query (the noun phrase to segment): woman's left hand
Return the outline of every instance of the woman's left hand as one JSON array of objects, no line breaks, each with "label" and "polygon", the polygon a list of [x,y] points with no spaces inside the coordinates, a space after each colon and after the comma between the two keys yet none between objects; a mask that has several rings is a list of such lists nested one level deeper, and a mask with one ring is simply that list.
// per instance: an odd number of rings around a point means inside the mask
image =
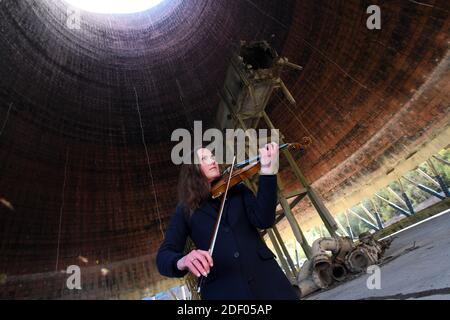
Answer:
[{"label": "woman's left hand", "polygon": [[277,143],[273,142],[272,143],[266,144],[264,148],[259,149],[260,157],[261,168],[260,173],[262,175],[273,175],[278,173],[279,167],[279,147]]}]

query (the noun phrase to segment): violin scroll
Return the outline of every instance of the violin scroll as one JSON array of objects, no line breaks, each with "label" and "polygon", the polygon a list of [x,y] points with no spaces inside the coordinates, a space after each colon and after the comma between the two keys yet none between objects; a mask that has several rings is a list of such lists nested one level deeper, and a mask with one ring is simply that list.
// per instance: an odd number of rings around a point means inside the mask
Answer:
[{"label": "violin scroll", "polygon": [[309,137],[306,136],[302,138],[302,142],[300,143],[297,142],[293,143],[288,143],[288,149],[291,150],[301,150],[305,149],[311,145],[312,143],[312,139]]}]

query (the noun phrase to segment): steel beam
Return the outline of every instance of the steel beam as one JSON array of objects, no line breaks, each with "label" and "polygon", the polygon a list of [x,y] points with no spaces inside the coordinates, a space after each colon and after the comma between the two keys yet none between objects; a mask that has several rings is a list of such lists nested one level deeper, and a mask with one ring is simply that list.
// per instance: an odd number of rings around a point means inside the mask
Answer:
[{"label": "steel beam", "polygon": [[427,162],[432,170],[434,174],[436,179],[438,182],[440,187],[443,191],[446,197],[450,197],[448,187],[445,182],[442,178],[440,174],[434,165],[431,159],[430,158]]},{"label": "steel beam", "polygon": [[351,209],[348,209],[348,211],[365,223],[367,226],[374,230],[378,231],[380,229],[375,225],[371,223],[371,222],[366,219],[362,217]]},{"label": "steel beam", "polygon": [[450,165],[450,162],[446,160],[436,156],[434,156],[432,157],[439,161],[443,163],[443,164]]},{"label": "steel beam", "polygon": [[[324,223],[331,236],[335,237],[337,236],[335,232],[338,228],[336,223],[334,219],[329,211],[325,206],[320,198],[314,189],[310,185],[307,180],[302,173],[295,160],[288,149],[284,149],[282,152],[285,156],[294,172],[294,173],[308,193],[308,195],[313,205]],[[271,129],[276,129],[265,111],[263,111],[263,117],[270,130]],[[281,144],[285,143],[283,138],[280,133],[280,142]]]},{"label": "steel beam", "polygon": [[285,256],[289,266],[290,266],[292,273],[296,276],[298,272],[298,271],[295,266],[287,248],[276,226],[275,224],[272,230],[283,252],[284,256]]},{"label": "steel beam", "polygon": [[272,229],[268,229],[267,232],[275,250],[279,260],[287,276],[291,279],[295,279],[295,276],[290,269],[288,265],[287,261],[283,255],[283,254],[279,245]]},{"label": "steel beam", "polygon": [[370,199],[371,202],[374,209],[374,211],[378,226],[382,229],[384,228],[384,224],[381,218],[381,216],[377,206],[374,200],[372,199]]},{"label": "steel beam", "polygon": [[402,178],[404,179],[412,184],[421,190],[434,196],[442,200],[443,200],[446,198],[443,196],[439,193],[426,186],[416,182],[408,178],[404,177]]},{"label": "steel beam", "polygon": [[400,213],[408,217],[411,215],[408,211],[404,209],[392,202],[380,196],[376,193],[375,192],[375,196],[376,196],[393,208],[395,209]]}]

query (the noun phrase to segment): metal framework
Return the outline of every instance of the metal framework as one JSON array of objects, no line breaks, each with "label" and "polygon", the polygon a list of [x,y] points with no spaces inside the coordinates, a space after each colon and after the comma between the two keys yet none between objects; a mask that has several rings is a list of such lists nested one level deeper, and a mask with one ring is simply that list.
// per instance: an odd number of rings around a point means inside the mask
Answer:
[{"label": "metal framework", "polygon": [[[444,200],[450,196],[449,187],[434,165],[432,159],[437,160],[444,164],[449,165],[448,161],[437,156],[435,154],[425,162],[433,173],[433,176],[431,176],[419,168],[413,170],[432,183],[437,189],[441,189],[442,192],[424,185],[406,176],[403,176],[398,179],[399,186],[402,193],[400,197],[390,186],[386,188],[401,204],[407,208],[407,210],[383,197],[376,193],[375,192],[375,197],[386,203],[393,208],[399,213],[407,217],[415,214],[411,199],[408,196],[404,188],[402,181],[408,183],[429,194],[441,200]],[[384,224],[381,218],[380,212],[377,205],[373,198],[370,201],[373,208],[373,213],[361,202],[360,206],[364,211],[371,221],[366,219],[351,209],[349,209],[344,213],[347,221],[347,233],[351,238],[355,238],[350,223],[350,218],[348,214],[349,212],[352,217],[362,221],[366,225],[373,230],[377,231],[384,228]],[[342,226],[339,227],[344,230]]]},{"label": "metal framework", "polygon": [[[288,67],[297,70],[302,70],[301,66],[289,62],[287,58],[279,57],[266,41],[258,42],[242,42],[238,53],[232,57],[223,88],[219,92],[220,100],[217,116],[218,125],[222,130],[231,129],[256,129],[262,119],[269,129],[276,129],[270,119],[265,110],[269,100],[275,90],[280,89],[291,104],[297,103],[280,77],[284,68]],[[288,194],[284,189],[283,180],[278,176],[278,200],[282,209],[277,212],[276,223],[281,221],[285,216],[297,241],[301,246],[307,258],[311,258],[312,251],[294,215],[292,209],[307,195],[318,213],[331,236],[337,236],[336,232],[338,226],[328,209],[324,205],[318,194],[303,175],[294,158],[289,150],[285,149],[281,152],[286,158],[297,179],[300,183],[300,189]],[[276,227],[267,231],[283,267],[288,275],[295,276],[297,271]],[[254,190],[256,186],[253,181],[246,181],[247,185]],[[278,140],[280,144],[286,143],[281,133]],[[226,141],[228,148],[231,141]],[[292,199],[291,204],[287,199]]]}]

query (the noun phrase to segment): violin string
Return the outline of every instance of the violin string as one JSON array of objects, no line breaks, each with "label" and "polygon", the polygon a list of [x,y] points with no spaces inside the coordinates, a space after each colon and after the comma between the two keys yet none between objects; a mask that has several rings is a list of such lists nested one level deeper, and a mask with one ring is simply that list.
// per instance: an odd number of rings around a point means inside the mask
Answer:
[{"label": "violin string", "polygon": [[[249,159],[248,159],[240,163],[235,165],[234,168],[238,169],[243,167],[255,161],[259,161],[260,157],[259,155]],[[279,150],[281,150],[288,146],[289,144],[287,143],[285,143],[279,146]],[[231,167],[228,167],[224,172],[224,174],[228,173]]]}]

